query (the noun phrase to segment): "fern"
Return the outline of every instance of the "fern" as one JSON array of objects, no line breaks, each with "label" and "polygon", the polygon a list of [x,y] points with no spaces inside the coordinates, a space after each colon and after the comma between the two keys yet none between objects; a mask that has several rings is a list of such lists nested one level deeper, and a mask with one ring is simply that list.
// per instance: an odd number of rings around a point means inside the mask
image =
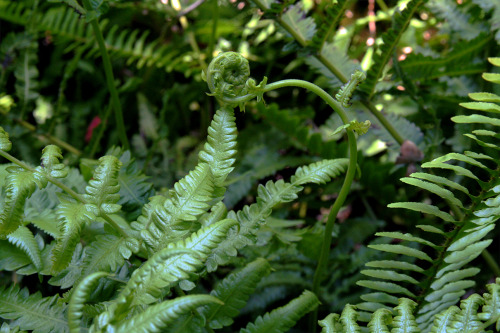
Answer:
[{"label": "fern", "polygon": [[367,71],[367,78],[360,86],[360,90],[367,94],[371,98],[374,93],[376,84],[382,76],[385,66],[392,57],[393,49],[395,48],[413,16],[419,7],[427,1],[424,0],[412,0],[407,3],[405,9],[400,12],[397,9],[393,17],[393,22],[392,27],[381,36],[382,44],[378,47],[377,52],[374,56],[372,65],[369,71]]},{"label": "fern", "polygon": [[210,304],[203,307],[200,312],[207,320],[211,329],[217,329],[233,324],[233,318],[239,314],[239,310],[245,305],[249,297],[253,292],[259,280],[264,276],[270,273],[271,266],[263,259],[258,259],[246,265],[241,271],[230,274],[224,279],[218,285],[210,294],[223,302],[223,304]]},{"label": "fern", "polygon": [[[126,59],[128,64],[135,63],[138,68],[155,66],[169,71],[173,69],[174,59],[178,54],[177,50],[158,40],[147,42],[148,32],[141,33],[137,30],[123,29],[117,25],[109,27],[109,20],[101,20],[100,25],[101,30],[106,31],[105,41],[107,50],[112,54]],[[88,56],[96,56],[99,50],[94,41],[92,29],[79,19],[78,14],[73,9],[65,7],[48,9],[41,17],[36,15],[37,24],[33,27],[42,31],[49,30],[62,42],[68,43],[65,52],[70,52],[77,48],[81,51],[86,52]],[[30,19],[33,20],[31,10],[26,8],[22,2],[4,1],[0,1],[0,19],[23,25],[27,25]],[[36,74],[32,71],[32,78]]]},{"label": "fern", "polygon": [[31,330],[35,333],[58,332],[68,332],[68,325],[65,317],[66,305],[58,303],[59,297],[57,296],[43,298],[40,293],[30,294],[26,288],[22,289],[15,285],[8,288],[4,288],[0,289],[0,314],[3,318],[13,320],[12,325],[17,325],[24,330]]},{"label": "fern", "polygon": [[306,290],[301,295],[284,306],[276,309],[271,312],[257,318],[254,323],[251,323],[245,328],[239,331],[242,333],[262,332],[279,333],[287,332],[290,328],[294,326],[296,321],[304,315],[318,306],[319,302],[316,296],[311,292]]},{"label": "fern", "polygon": [[296,198],[298,193],[304,188],[300,186],[309,183],[323,184],[346,170],[348,160],[343,159],[327,160],[319,162],[297,169],[296,173],[292,178],[290,183],[285,183],[282,179],[275,183],[271,181],[267,182],[265,186],[260,185],[258,189],[257,203],[245,207],[237,212],[230,212],[227,217],[236,219],[240,225],[239,231],[233,230],[228,234],[228,238],[224,240],[214,252],[207,258],[207,267],[208,271],[214,271],[218,265],[227,263],[231,257],[236,255],[237,251],[247,245],[254,243],[254,236],[260,226],[271,213],[273,207],[280,203],[290,202]]},{"label": "fern", "polygon": [[[462,300],[459,308],[453,305],[438,312],[432,325],[429,332],[457,332],[472,333],[483,332],[485,328],[500,320],[500,315],[497,308],[498,300],[493,300],[498,294],[499,278],[496,283],[487,285],[492,294],[485,293],[482,297],[477,294],[470,295],[467,299]],[[370,333],[397,332],[423,332],[417,325],[414,317],[415,313],[414,309],[417,304],[408,298],[400,298],[397,305],[393,310],[386,308],[381,308],[377,310],[370,316],[367,328]],[[362,327],[358,322],[359,313],[353,305],[347,305],[340,316],[333,313],[329,315],[318,323],[323,327],[322,333],[344,333],[361,332]],[[483,312],[478,313],[481,304]]]},{"label": "fern", "polygon": [[[435,205],[421,202],[402,202],[389,205],[394,208],[404,208],[423,213],[443,221],[452,231],[444,232],[422,225],[424,232],[438,233],[440,237],[439,243],[409,234],[393,233],[378,233],[379,236],[402,240],[403,244],[388,244],[372,245],[371,247],[381,251],[404,255],[407,259],[402,262],[402,266],[376,263],[367,263],[373,267],[384,267],[387,269],[374,271],[368,270],[361,273],[385,281],[363,280],[357,284],[382,292],[378,296],[362,297],[367,303],[363,303],[358,306],[364,310],[383,305],[394,294],[400,294],[414,298],[417,302],[416,319],[422,331],[429,331],[434,317],[443,310],[456,303],[466,290],[475,284],[470,278],[478,273],[479,269],[463,267],[481,254],[492,241],[485,238],[494,227],[499,216],[497,197],[497,187],[498,169],[486,166],[481,160],[499,163],[493,156],[467,151],[463,154],[451,153],[422,164],[423,168],[451,171],[458,175],[468,177],[477,184],[482,190],[478,196],[474,196],[460,184],[440,177],[419,172],[402,181],[437,195],[445,200],[452,214]],[[421,272],[427,271],[425,278],[414,279],[405,274],[401,274],[387,268],[396,268],[411,271],[413,266],[409,266],[415,258],[431,263],[430,267],[420,262]],[[473,115],[469,116],[456,116],[451,119],[458,123],[476,123],[498,126],[498,119],[488,116]],[[463,103],[465,107],[479,111],[497,113],[495,106],[492,102]],[[455,194],[457,190],[471,199],[471,206],[465,207]],[[491,177],[488,182],[482,181],[473,171],[481,168]],[[433,257],[416,248],[415,244],[433,249],[437,254]],[[491,95],[473,94],[476,99],[489,99]],[[417,285],[422,287],[418,297],[413,291]],[[470,300],[463,306],[473,307],[474,301]],[[489,61],[496,65],[500,65],[498,59],[494,58]],[[404,285],[408,283],[415,285],[409,289]],[[462,165],[450,164],[455,160]],[[465,134],[470,137],[475,138],[474,134]],[[442,317],[441,322],[447,322]]]}]

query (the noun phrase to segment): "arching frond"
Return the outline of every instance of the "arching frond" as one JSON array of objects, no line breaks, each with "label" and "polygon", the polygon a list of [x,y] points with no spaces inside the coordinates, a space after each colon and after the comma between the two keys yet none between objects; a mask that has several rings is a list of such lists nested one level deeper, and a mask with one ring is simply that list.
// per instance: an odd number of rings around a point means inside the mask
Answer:
[{"label": "arching frond", "polygon": [[282,333],[286,332],[295,325],[296,321],[319,305],[319,302],[316,296],[311,292],[306,290],[301,295],[282,307],[276,309],[271,312],[257,318],[254,323],[250,323],[243,329],[239,331],[242,333],[256,333],[260,332],[277,333]]}]

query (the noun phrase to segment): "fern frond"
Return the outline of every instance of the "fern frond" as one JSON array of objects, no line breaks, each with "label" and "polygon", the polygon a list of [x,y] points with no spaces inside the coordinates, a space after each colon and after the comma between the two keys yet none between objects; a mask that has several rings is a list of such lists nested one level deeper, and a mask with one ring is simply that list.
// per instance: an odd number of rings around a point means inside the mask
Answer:
[{"label": "fern frond", "polygon": [[43,262],[40,248],[32,232],[26,227],[21,225],[14,232],[10,233],[7,237],[8,241],[24,251],[29,257],[34,266],[36,267],[37,271],[41,272],[43,268]]},{"label": "fern frond", "polygon": [[2,212],[0,212],[0,238],[4,238],[9,234],[17,229],[22,223],[25,202],[36,189],[36,184],[33,172],[21,168],[12,166],[7,169],[9,173],[6,179],[6,197],[4,206]]},{"label": "fern frond", "polygon": [[183,239],[191,232],[198,228],[198,218],[210,208],[210,202],[212,201],[214,192],[214,180],[208,163],[199,163],[188,175],[174,184],[174,191],[171,198],[165,200],[163,205],[155,204],[153,215],[150,214],[150,222],[145,225],[146,229],[141,230],[141,236],[147,245],[155,252],[163,248],[169,244]]},{"label": "fern frond", "polygon": [[219,329],[225,326],[230,326],[233,322],[233,318],[239,314],[240,309],[244,307],[249,297],[254,291],[258,283],[262,278],[270,273],[271,267],[265,259],[260,258],[245,266],[242,270],[232,273],[219,283],[215,289],[210,294],[223,302],[223,304],[210,304],[203,307],[200,312],[206,319],[212,329]]},{"label": "fern frond", "polygon": [[120,210],[121,206],[117,204],[119,197],[120,186],[118,182],[118,177],[121,163],[115,156],[104,156],[99,159],[99,164],[93,174],[93,176],[85,190],[84,198],[88,203],[86,208],[96,216],[104,213],[109,214],[115,213]]},{"label": "fern frond", "polygon": [[84,305],[92,290],[99,279],[108,275],[107,273],[100,272],[96,272],[86,277],[79,284],[75,289],[71,297],[70,301],[68,305],[68,324],[70,332],[80,332],[81,320],[83,315],[83,311]]},{"label": "fern frond", "polygon": [[[225,237],[229,229],[237,224],[236,220],[226,219],[201,229],[186,239],[170,245],[166,248],[156,253],[140,268],[134,272],[121,294],[123,298],[133,293],[134,297],[134,304],[149,304],[153,302],[172,285],[182,279],[188,279],[200,269],[214,248],[216,248]],[[189,253],[172,256],[171,254],[173,250],[177,252],[187,249]]]},{"label": "fern frond", "polygon": [[2,150],[6,152],[10,151],[12,147],[12,144],[10,140],[9,141],[9,136],[7,132],[1,127],[0,128],[0,150]]},{"label": "fern frond", "polygon": [[207,259],[207,267],[208,271],[214,271],[218,265],[227,263],[231,257],[237,255],[237,250],[254,242],[254,236],[260,226],[271,213],[273,207],[281,203],[291,202],[297,198],[297,193],[303,189],[301,185],[308,183],[322,184],[339,175],[347,170],[348,159],[338,159],[334,160],[325,160],[297,169],[296,174],[292,176],[291,183],[287,183],[282,180],[276,182],[268,181],[265,186],[259,185],[258,190],[257,203],[245,207],[236,213],[231,211],[227,216],[238,220],[240,224],[239,231],[231,230],[227,237]]},{"label": "fern frond", "polygon": [[42,151],[41,164],[41,168],[37,167],[37,172],[43,171],[47,173],[48,176],[55,178],[63,178],[68,175],[68,171],[66,167],[63,163],[59,163],[59,159],[63,158],[61,150],[58,146],[54,145],[47,145]]},{"label": "fern frond", "polygon": [[16,61],[14,72],[16,78],[15,87],[16,93],[24,108],[30,102],[36,99],[39,95],[38,91],[39,85],[38,80],[39,72],[36,64],[38,61],[38,44],[34,42],[30,42],[28,47],[24,48]]},{"label": "fern frond", "polygon": [[[499,304],[500,279],[497,279],[496,283],[486,285],[487,289],[493,293],[491,294],[485,293],[482,297],[476,294],[474,294],[461,301],[460,309],[455,305],[456,299],[452,304],[438,311],[433,317],[435,322],[431,328],[422,329],[418,327],[415,318],[417,303],[407,298],[400,298],[397,305],[394,309],[380,308],[370,315],[365,321],[369,321],[367,325],[370,333],[397,332],[412,332],[451,333],[466,332],[471,333],[484,332],[487,327],[500,320]],[[358,323],[359,314],[355,307],[348,304],[343,309],[341,316],[333,313],[318,323],[323,327],[322,333],[337,333],[360,332],[363,328]],[[483,303],[482,312],[478,313],[479,308]]]},{"label": "fern frond", "polygon": [[234,114],[234,110],[230,108],[223,108],[217,110],[211,123],[208,129],[208,137],[203,149],[199,154],[199,160],[208,164],[214,177],[214,185],[220,188],[229,174],[233,169],[235,151],[237,131]]},{"label": "fern frond", "polygon": [[324,47],[325,43],[330,42],[333,34],[338,26],[345,12],[349,8],[350,2],[347,0],[341,0],[334,3],[330,3],[326,4],[323,12],[324,14],[320,21],[317,25],[318,29],[312,39],[311,43],[311,47],[313,47],[320,51]]},{"label": "fern frond", "polygon": [[293,28],[296,35],[294,38],[301,41],[306,42],[310,41],[313,37],[316,31],[316,24],[313,18],[305,15],[300,5],[291,5],[287,10],[281,17],[282,21],[286,24]]},{"label": "fern frond", "polygon": [[200,306],[211,303],[222,304],[222,302],[213,296],[205,295],[190,295],[188,296],[178,297],[172,300],[163,302],[149,307],[143,312],[135,316],[120,323],[116,328],[116,332],[124,333],[133,332],[156,333],[165,332],[169,325],[184,314],[195,309]]},{"label": "fern frond", "polygon": [[286,305],[276,309],[271,312],[257,318],[254,323],[250,323],[243,329],[239,331],[242,333],[257,333],[261,332],[276,333],[284,333],[291,329],[299,319],[307,313],[315,309],[319,305],[319,301],[315,295],[311,292],[306,290],[298,297],[291,301]]},{"label": "fern frond", "polygon": [[[179,50],[168,43],[164,43],[159,38],[151,42],[146,41],[149,31],[144,31],[124,29],[118,25],[109,26],[109,20],[104,19],[99,22],[101,30],[107,32],[105,36],[105,45],[109,53],[116,57],[121,57],[127,60],[127,66],[135,62],[137,68],[157,66],[170,72],[173,68],[174,60],[179,54]],[[55,37],[55,42],[63,42],[69,44],[63,52],[70,52],[77,48],[82,52],[86,52],[88,56],[96,56],[100,53],[98,47],[94,40],[92,29],[84,21],[79,19],[79,14],[75,13],[73,9],[67,7],[49,8],[41,17],[35,17],[38,22],[33,27],[42,31],[50,31]],[[22,3],[6,1],[0,1],[0,19],[25,26],[33,19],[33,12]]]},{"label": "fern frond", "polygon": [[68,332],[68,324],[65,316],[66,306],[62,302],[58,302],[59,296],[47,297],[43,298],[40,292],[30,295],[26,288],[20,290],[18,286],[14,285],[8,288],[0,288],[0,317],[6,319],[13,320],[12,325],[17,325],[24,330],[32,330],[33,333],[61,332]]},{"label": "fern frond", "polygon": [[374,93],[376,85],[381,77],[385,67],[388,62],[392,57],[393,53],[393,49],[397,46],[401,37],[405,31],[417,9],[424,3],[427,2],[424,0],[411,0],[406,4],[406,8],[400,12],[397,9],[393,16],[393,25],[389,30],[383,33],[381,37],[383,43],[377,48],[377,52],[374,56],[372,65],[368,71],[366,80],[361,84],[359,89],[365,93],[371,98]]},{"label": "fern frond", "polygon": [[56,244],[52,251],[52,271],[54,274],[61,271],[63,269],[70,263],[76,246],[80,239],[80,231],[83,225],[87,222],[93,221],[96,218],[93,212],[89,211],[87,206],[83,203],[62,199],[57,209],[58,225],[60,232],[60,237],[57,238]]}]

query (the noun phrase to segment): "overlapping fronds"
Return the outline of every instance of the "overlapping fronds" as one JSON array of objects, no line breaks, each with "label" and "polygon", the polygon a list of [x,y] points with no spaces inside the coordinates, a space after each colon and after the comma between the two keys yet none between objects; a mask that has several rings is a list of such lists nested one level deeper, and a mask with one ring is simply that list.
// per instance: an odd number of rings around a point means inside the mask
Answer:
[{"label": "overlapping fronds", "polygon": [[155,252],[163,248],[169,244],[185,238],[192,232],[198,229],[199,225],[197,219],[210,208],[210,203],[213,199],[214,191],[214,179],[209,164],[202,162],[185,177],[174,184],[174,190],[170,199],[160,198],[149,203],[142,215],[134,225],[134,228],[140,230],[141,236],[146,246]]},{"label": "overlapping fronds", "polygon": [[13,320],[11,326],[18,326],[24,330],[30,330],[35,333],[60,332],[68,332],[68,324],[65,316],[66,306],[58,301],[59,296],[47,297],[42,297],[41,293],[30,294],[27,288],[21,289],[15,285],[8,288],[0,288],[0,316],[5,319]]},{"label": "overlapping fronds", "polygon": [[297,198],[297,193],[303,189],[302,185],[309,183],[314,183],[319,184],[324,183],[346,171],[348,163],[348,159],[337,159],[333,160],[325,160],[297,169],[296,173],[292,178],[290,183],[279,180],[276,182],[269,181],[265,185],[259,185],[258,191],[257,202],[249,206],[245,206],[238,212],[230,211],[228,217],[238,220],[240,226],[239,230],[231,230],[226,238],[208,258],[207,263],[207,269],[211,271],[215,270],[218,265],[227,263],[229,259],[237,254],[237,250],[254,243],[255,234],[261,225],[271,213],[273,207],[281,203],[289,202]]},{"label": "overlapping fronds", "polygon": [[[64,6],[50,9],[42,15],[33,15],[30,9],[26,8],[22,2],[0,1],[0,19],[27,26],[29,20],[37,22],[33,27],[42,31],[49,31],[56,37],[55,42],[63,42],[68,44],[64,51],[69,52],[77,48],[91,56],[99,56],[99,49],[94,40],[92,29],[84,21],[79,19],[79,15],[71,8]],[[135,63],[138,68],[154,66],[168,70],[172,70],[173,59],[179,54],[179,50],[168,44],[163,43],[158,39],[150,42],[147,38],[149,33],[145,31],[124,29],[118,25],[109,26],[109,21],[105,19],[99,23],[102,31],[106,31],[105,38],[107,51],[112,55],[125,58],[128,65]]]},{"label": "overlapping fronds", "polygon": [[[372,314],[366,327],[370,333],[398,332],[430,332],[434,333],[441,332],[454,332],[471,333],[484,332],[489,327],[495,324],[497,331],[500,327],[500,280],[498,277],[495,283],[487,285],[488,292],[482,295],[473,294],[460,302],[460,308],[454,305],[449,306],[439,311],[433,316],[434,320],[431,327],[427,330],[423,331],[417,325],[415,318],[417,314],[415,310],[417,303],[407,298],[396,299],[397,307],[380,308]],[[358,319],[360,315],[355,306],[346,305],[341,315],[332,313],[324,319],[319,321],[319,325],[323,328],[321,333],[345,333],[360,332],[364,326]]]},{"label": "overlapping fronds", "polygon": [[319,305],[319,301],[315,295],[311,292],[306,290],[301,295],[282,307],[276,309],[271,312],[257,318],[254,323],[250,323],[243,329],[239,331],[242,333],[257,333],[261,332],[278,333],[288,332],[289,329],[293,327],[298,320],[307,313],[314,310]]},{"label": "overlapping fronds", "polygon": [[226,219],[201,229],[186,239],[170,245],[166,248],[156,253],[140,268],[135,271],[121,294],[122,299],[133,295],[133,304],[149,304],[153,302],[172,285],[180,280],[189,278],[201,269],[206,259],[219,244],[224,240],[229,229],[237,223],[234,219]]},{"label": "overlapping fronds", "polygon": [[[372,261],[366,265],[372,268],[361,272],[373,279],[358,281],[359,285],[373,289],[378,292],[361,296],[365,303],[358,304],[359,308],[370,312],[386,304],[393,304],[397,294],[413,298],[416,302],[416,321],[423,332],[428,332],[437,314],[455,304],[475,282],[469,279],[478,273],[479,269],[465,266],[481,254],[493,240],[487,238],[488,233],[495,228],[495,224],[500,217],[500,191],[498,187],[499,170],[497,166],[500,161],[487,151],[481,152],[467,151],[462,154],[450,153],[422,164],[422,168],[439,173],[452,173],[467,182],[467,188],[452,179],[428,173],[417,172],[402,180],[406,183],[426,191],[442,199],[446,205],[424,202],[402,202],[390,204],[389,207],[409,209],[425,214],[429,221],[419,227],[425,233],[418,237],[408,233],[386,232],[378,233],[379,236],[397,240],[397,243],[380,244],[368,246],[381,251],[401,255],[401,259],[394,261]],[[487,93],[476,93],[470,95],[476,102],[461,103],[463,107],[488,114],[459,115],[452,118],[455,123],[477,123],[484,127],[465,135],[475,140],[481,146],[500,149],[495,143],[497,134],[494,130],[500,123],[494,116],[499,113],[497,103],[500,99],[495,95]],[[500,83],[498,74],[484,73],[484,78],[495,83]],[[497,57],[490,60],[493,65],[500,66],[500,61]],[[492,138],[488,142],[481,140],[478,136]],[[479,194],[475,195],[470,189],[475,186]]]},{"label": "overlapping fronds", "polygon": [[211,293],[211,295],[221,300],[224,304],[217,304],[213,303],[204,306],[200,312],[206,319],[212,329],[219,329],[225,326],[230,326],[233,322],[233,318],[238,315],[240,311],[246,304],[249,297],[254,291],[258,283],[262,278],[270,273],[271,267],[265,259],[260,258],[248,264],[240,271],[232,273],[219,283]]},{"label": "overlapping fronds", "polygon": [[410,21],[417,10],[427,0],[413,0],[406,3],[406,8],[401,11],[397,9],[393,16],[393,23],[391,28],[381,35],[382,43],[378,48],[373,58],[372,65],[367,73],[367,78],[360,86],[360,90],[367,94],[371,98],[374,93],[376,85],[381,78],[386,65],[393,56],[393,51],[410,22]]}]

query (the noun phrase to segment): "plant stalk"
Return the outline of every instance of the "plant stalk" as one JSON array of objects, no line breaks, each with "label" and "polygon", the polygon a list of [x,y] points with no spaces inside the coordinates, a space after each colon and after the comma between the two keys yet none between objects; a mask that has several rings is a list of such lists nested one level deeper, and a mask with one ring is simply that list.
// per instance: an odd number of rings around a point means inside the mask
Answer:
[{"label": "plant stalk", "polygon": [[[102,32],[98,23],[97,19],[93,19],[90,23],[94,32],[99,48],[103,62],[104,69],[108,88],[111,96],[111,102],[113,106],[117,128],[122,145],[125,150],[129,150],[129,143],[125,128],[122,109],[117,90],[115,85],[111,62],[106,47]],[[92,10],[89,0],[83,0],[83,5],[87,12]],[[107,121],[103,118],[103,122]]]}]

